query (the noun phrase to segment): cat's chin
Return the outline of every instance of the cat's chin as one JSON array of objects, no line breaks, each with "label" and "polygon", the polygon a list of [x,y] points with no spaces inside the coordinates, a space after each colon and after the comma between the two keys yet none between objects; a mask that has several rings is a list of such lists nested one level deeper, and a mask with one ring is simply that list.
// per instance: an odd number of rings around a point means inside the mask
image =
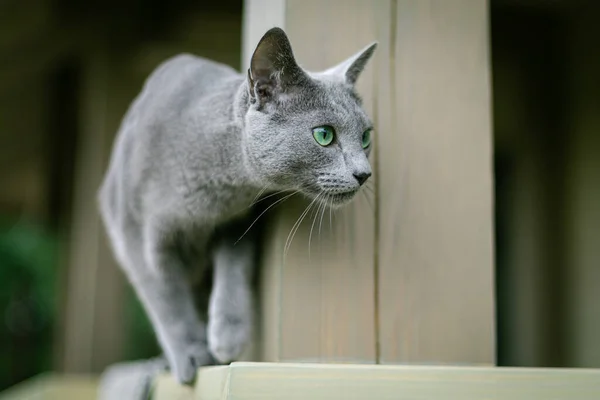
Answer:
[{"label": "cat's chin", "polygon": [[342,207],[350,203],[355,196],[358,191],[357,190],[351,191],[340,193],[334,193],[326,194],[324,197],[322,192],[320,195],[311,195],[312,198],[319,197],[324,200],[328,207],[335,209]]},{"label": "cat's chin", "polygon": [[331,198],[332,202],[331,203],[333,208],[338,208],[346,205],[350,203],[353,199],[358,191],[351,191],[349,192],[333,194]]}]

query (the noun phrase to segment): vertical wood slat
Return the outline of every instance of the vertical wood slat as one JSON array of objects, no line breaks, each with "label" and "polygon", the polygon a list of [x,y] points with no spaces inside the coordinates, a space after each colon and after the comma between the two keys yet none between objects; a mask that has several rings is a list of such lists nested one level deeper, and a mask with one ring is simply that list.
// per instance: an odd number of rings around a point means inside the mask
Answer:
[{"label": "vertical wood slat", "polygon": [[112,89],[110,56],[106,48],[100,45],[89,57],[85,65],[82,98],[82,122],[76,164],[75,190],[72,221],[65,319],[64,354],[63,369],[67,372],[99,372],[108,364],[119,359],[123,343],[122,307],[123,301],[123,278],[112,258],[97,209],[96,194],[101,181],[111,148],[110,143],[114,134],[115,110],[110,99]]},{"label": "vertical wood slat", "polygon": [[[359,197],[353,205],[337,212],[333,219],[333,229],[330,230],[329,213],[324,214],[322,224],[320,215],[309,213],[296,234],[288,253],[284,258],[284,248],[289,233],[308,202],[301,200],[288,200],[270,228],[263,271],[263,322],[262,359],[272,361],[289,361],[293,360],[375,362],[374,285],[374,221],[373,210],[365,197]],[[374,3],[358,0],[338,0],[325,2],[314,0],[286,0],[285,5],[284,21],[262,24],[263,16],[259,22],[247,18],[245,53],[248,60],[261,35],[272,26],[284,26],[290,38],[298,62],[309,70],[321,70],[342,61],[376,39],[379,12],[389,2],[385,1]],[[375,69],[371,64],[359,80],[359,91],[364,97],[367,110],[373,115],[374,81]],[[264,1],[246,1],[246,16],[260,3],[264,12],[280,9],[281,1],[274,7],[267,6]]]},{"label": "vertical wood slat", "polygon": [[[380,42],[375,57],[358,84],[376,128],[375,176],[377,187],[377,205],[374,213],[362,196],[335,217],[333,234],[324,228],[320,235],[313,232],[310,257],[308,249],[311,222],[302,225],[285,260],[282,253],[289,231],[307,203],[288,200],[270,226],[262,282],[262,360],[269,361],[311,360],[396,363],[403,362],[493,363],[495,346],[493,288],[491,131],[487,17],[487,2],[428,0],[350,1],[246,0],[245,57],[247,61],[261,35],[271,26],[285,26],[300,64],[311,70],[333,65],[376,38]],[[251,13],[274,13],[279,16],[253,19]]]},{"label": "vertical wood slat", "polygon": [[[349,206],[335,213],[331,232],[325,219],[325,228],[320,235],[309,219],[300,230],[283,264],[282,279],[282,298],[281,355],[283,360],[314,358],[327,361],[376,362],[374,314],[374,219],[373,210],[364,196],[360,196]],[[360,0],[331,0],[327,2],[316,0],[288,0],[286,10],[287,15],[286,28],[292,42],[297,59],[309,70],[323,70],[340,62],[376,40],[377,12],[387,1],[367,2]],[[358,89],[363,97],[367,112],[373,116],[373,85],[375,69],[371,63],[359,78]],[[282,240],[298,214],[298,208],[296,213],[288,213],[283,220]],[[316,17],[320,18],[307,29],[307,24]],[[312,343],[302,339],[308,333]],[[284,310],[294,310],[293,314]]]},{"label": "vertical wood slat", "polygon": [[568,45],[568,67],[572,72],[568,84],[568,135],[567,190],[569,215],[566,223],[568,243],[567,263],[569,267],[566,282],[567,316],[568,335],[566,339],[567,345],[568,363],[575,367],[600,367],[600,349],[597,338],[600,334],[600,315],[598,311],[598,282],[600,282],[600,187],[598,183],[600,179],[600,116],[597,112],[600,108],[600,80],[598,73],[600,66],[600,55],[594,50],[600,33],[597,18],[600,12],[600,3],[589,3],[578,11],[575,18],[577,22],[570,35]]},{"label": "vertical wood slat", "polygon": [[495,355],[492,222],[492,182],[490,92],[487,1],[459,0],[449,2],[442,0],[396,0],[395,29],[390,49],[390,71],[381,71],[383,81],[389,79],[389,85],[380,85],[387,93],[382,95],[378,111],[379,126],[379,238],[379,284],[381,362],[493,363]]}]

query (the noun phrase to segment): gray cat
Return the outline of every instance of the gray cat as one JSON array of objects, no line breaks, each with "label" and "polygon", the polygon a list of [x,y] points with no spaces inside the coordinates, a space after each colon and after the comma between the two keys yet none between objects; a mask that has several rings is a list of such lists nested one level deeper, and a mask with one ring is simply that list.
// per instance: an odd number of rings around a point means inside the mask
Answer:
[{"label": "gray cat", "polygon": [[[296,64],[287,35],[280,28],[273,28],[264,35],[253,54],[247,75],[238,73],[230,67],[190,55],[177,56],[160,65],[147,80],[142,91],[127,112],[117,137],[107,173],[99,194],[101,214],[115,255],[135,289],[151,321],[172,372],[181,383],[191,383],[198,367],[216,362],[227,363],[240,355],[249,339],[252,327],[252,298],[251,283],[256,241],[248,219],[250,205],[259,193],[266,195],[281,191],[289,191],[284,199],[298,192],[320,204],[337,207],[349,202],[372,173],[369,161],[371,125],[353,85],[376,48],[375,43],[334,68],[318,73],[307,72]],[[208,327],[200,317],[194,299],[192,278],[207,267],[213,267],[213,279],[208,308]]]}]

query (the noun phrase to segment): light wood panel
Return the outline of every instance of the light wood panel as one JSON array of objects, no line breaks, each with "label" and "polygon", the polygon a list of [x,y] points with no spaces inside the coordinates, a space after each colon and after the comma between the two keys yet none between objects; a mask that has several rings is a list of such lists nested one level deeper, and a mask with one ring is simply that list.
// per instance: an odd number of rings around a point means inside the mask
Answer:
[{"label": "light wood panel", "polygon": [[[309,203],[302,200],[289,200],[281,206],[281,212],[270,227],[262,282],[263,298],[263,358],[267,360],[287,361],[296,360],[375,362],[374,273],[374,211],[363,195],[351,206],[337,212],[333,219],[332,230],[329,226],[329,213],[325,213],[321,224],[321,215],[309,213],[296,234],[288,253],[284,255],[285,243],[295,223]],[[378,2],[338,0],[325,2],[314,0],[286,0],[283,20],[270,19],[267,24],[264,17],[254,20],[246,15],[246,61],[265,30],[275,25],[284,26],[290,38],[298,63],[310,70],[320,70],[335,65],[375,40],[382,15],[380,10],[386,10],[387,1]],[[372,115],[375,92],[373,88],[375,68],[371,64],[359,79],[359,89],[365,100],[366,107]],[[246,13],[252,13],[253,5],[261,4],[264,13],[280,9],[282,3],[278,2],[276,6],[265,6],[265,2],[246,1]]]},{"label": "light wood panel", "polygon": [[39,375],[24,381],[4,391],[0,392],[0,400],[92,400],[96,398],[97,384],[95,377],[80,375],[61,375],[50,373]]},{"label": "light wood panel", "polygon": [[[260,30],[246,14],[246,37],[245,57],[246,61],[262,33],[274,25],[285,26],[300,64],[309,69],[319,69],[336,63],[372,40],[380,41],[376,59],[360,80],[360,89],[377,128],[375,169],[377,208],[372,212],[363,197],[339,214],[332,232],[324,231],[308,253],[311,222],[302,225],[286,258],[282,255],[288,234],[307,203],[288,201],[271,226],[263,283],[263,356],[267,360],[354,360],[366,362],[440,362],[493,363],[495,345],[493,283],[491,132],[487,2],[464,0],[450,4],[441,0],[341,1],[324,2],[287,0],[281,22],[261,16],[256,23],[269,20]],[[264,12],[281,9],[281,1],[274,8],[262,2],[247,1],[247,14],[259,2]]]},{"label": "light wood panel", "polygon": [[177,385],[171,376],[166,375],[158,379],[154,400],[178,399],[183,400],[278,400],[283,398],[293,400],[307,399],[316,400],[368,400],[375,399],[452,400],[456,399],[525,400],[535,399],[554,400],[572,399],[577,400],[590,400],[600,398],[600,370],[532,369],[505,368],[431,367],[303,364],[234,363],[227,367],[209,367],[200,369],[195,390],[189,390]]},{"label": "light wood panel", "polygon": [[120,359],[123,342],[123,328],[124,278],[112,258],[97,209],[97,193],[111,149],[111,143],[122,112],[123,102],[127,99],[122,95],[123,87],[129,87],[116,80],[116,67],[105,46],[98,44],[86,59],[83,76],[80,144],[77,153],[70,249],[68,260],[68,282],[66,286],[65,332],[61,347],[64,351],[62,369],[68,372],[99,372],[107,365]]},{"label": "light wood panel", "polygon": [[599,286],[600,282],[600,117],[600,107],[600,79],[598,73],[600,69],[600,56],[597,50],[597,39],[600,33],[597,17],[600,12],[600,3],[591,3],[586,7],[581,7],[572,23],[574,27],[568,40],[568,69],[571,73],[568,84],[568,98],[564,104],[569,104],[568,112],[567,141],[568,160],[566,164],[567,176],[567,243],[567,306],[568,326],[566,343],[569,365],[584,367],[600,367],[600,347],[597,340],[600,335],[600,314],[598,307],[600,300]]},{"label": "light wood panel", "polygon": [[393,2],[389,70],[384,65],[380,71],[381,89],[378,111],[379,129],[378,199],[379,213],[379,241],[378,246],[381,362],[458,363],[494,363],[495,338],[494,323],[492,218],[492,184],[488,2],[476,0],[398,0]]}]

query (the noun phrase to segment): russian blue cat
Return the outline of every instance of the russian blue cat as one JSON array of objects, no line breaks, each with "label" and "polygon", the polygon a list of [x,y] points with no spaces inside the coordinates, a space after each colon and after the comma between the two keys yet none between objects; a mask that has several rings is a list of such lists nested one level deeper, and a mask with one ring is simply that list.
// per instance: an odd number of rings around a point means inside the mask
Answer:
[{"label": "russian blue cat", "polygon": [[[371,123],[354,88],[356,80],[375,50],[375,43],[340,64],[323,72],[311,73],[301,68],[295,60],[289,40],[281,29],[273,28],[266,33],[257,45],[247,74],[240,74],[230,67],[192,55],[179,55],[161,64],[151,75],[125,116],[116,140],[109,166],[99,194],[100,211],[116,258],[130,280],[150,319],[171,371],[181,383],[191,383],[199,366],[232,361],[239,356],[250,337],[252,325],[252,282],[256,237],[250,228],[249,207],[259,193],[264,196],[278,192],[298,193],[330,207],[338,207],[351,200],[372,173],[368,157],[371,150]],[[213,279],[208,308],[208,324],[204,323],[197,310],[193,279],[206,268],[213,268]]]}]

